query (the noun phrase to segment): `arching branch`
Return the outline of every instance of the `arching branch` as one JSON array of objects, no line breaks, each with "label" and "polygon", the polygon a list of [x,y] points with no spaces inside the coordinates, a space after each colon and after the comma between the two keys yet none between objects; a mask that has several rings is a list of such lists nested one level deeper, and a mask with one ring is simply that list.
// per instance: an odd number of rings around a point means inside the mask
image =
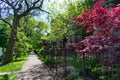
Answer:
[{"label": "arching branch", "polygon": [[2,15],[1,8],[0,10],[0,20],[1,20],[7,24],[11,27],[13,26],[7,21],[8,20],[3,19],[1,13]]}]

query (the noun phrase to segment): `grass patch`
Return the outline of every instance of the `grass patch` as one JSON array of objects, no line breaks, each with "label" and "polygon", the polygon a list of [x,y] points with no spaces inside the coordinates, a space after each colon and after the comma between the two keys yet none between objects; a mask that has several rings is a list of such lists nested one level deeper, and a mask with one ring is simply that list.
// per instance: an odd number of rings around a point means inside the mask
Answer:
[{"label": "grass patch", "polygon": [[17,76],[17,74],[11,74],[9,75],[5,74],[7,75],[2,75],[0,76],[0,80],[16,80]]},{"label": "grass patch", "polygon": [[8,72],[17,71],[21,70],[22,66],[23,66],[24,62],[27,58],[29,56],[23,56],[19,58],[16,60],[12,60],[14,61],[6,65],[2,66],[0,66],[0,72]]}]

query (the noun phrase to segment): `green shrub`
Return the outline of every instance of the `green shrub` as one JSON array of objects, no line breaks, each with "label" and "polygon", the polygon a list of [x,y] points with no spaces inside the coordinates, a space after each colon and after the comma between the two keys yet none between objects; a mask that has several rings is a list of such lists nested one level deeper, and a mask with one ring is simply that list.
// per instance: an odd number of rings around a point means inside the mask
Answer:
[{"label": "green shrub", "polygon": [[9,80],[9,78],[7,74],[3,75],[3,78],[1,79],[5,80]]},{"label": "green shrub", "polygon": [[[73,80],[75,80],[80,77],[81,77],[85,76],[83,75],[85,71],[86,74],[85,75],[89,77],[92,76],[93,77],[98,73],[99,73],[101,69],[99,67],[99,63],[98,65],[99,59],[98,61],[97,57],[93,56],[94,57],[84,58],[86,59],[81,58],[81,55],[76,55],[78,56],[72,56],[67,59],[69,64],[71,64],[77,72],[77,74],[74,74],[72,70],[71,74],[69,76],[73,73],[76,79]],[[72,75],[71,77],[73,77]]]},{"label": "green shrub", "polygon": [[43,61],[44,63],[44,64],[48,65],[51,61],[51,58],[48,56],[46,56]]},{"label": "green shrub", "polygon": [[17,74],[8,74],[10,75],[6,74],[5,75],[1,75],[0,78],[0,80],[16,80],[17,76]]},{"label": "green shrub", "polygon": [[75,70],[70,71],[72,72],[63,80],[83,80],[79,75],[79,71]]}]

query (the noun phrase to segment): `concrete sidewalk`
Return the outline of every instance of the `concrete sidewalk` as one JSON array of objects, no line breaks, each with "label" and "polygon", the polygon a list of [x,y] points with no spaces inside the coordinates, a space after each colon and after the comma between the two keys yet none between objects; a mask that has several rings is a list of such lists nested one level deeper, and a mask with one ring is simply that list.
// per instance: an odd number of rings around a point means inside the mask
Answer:
[{"label": "concrete sidewalk", "polygon": [[36,54],[33,53],[35,52],[31,52],[31,53],[24,65],[21,71],[20,71],[16,80],[53,80],[53,78],[49,75],[48,71],[47,71],[42,63],[43,62],[39,60]]}]

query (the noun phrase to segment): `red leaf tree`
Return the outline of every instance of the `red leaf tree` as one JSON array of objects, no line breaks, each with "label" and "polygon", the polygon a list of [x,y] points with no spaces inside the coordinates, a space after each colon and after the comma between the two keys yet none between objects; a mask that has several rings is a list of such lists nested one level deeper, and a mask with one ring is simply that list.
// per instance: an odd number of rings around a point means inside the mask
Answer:
[{"label": "red leaf tree", "polygon": [[82,25],[82,27],[85,27],[86,28],[86,32],[88,33],[92,32],[93,33],[92,35],[87,37],[82,41],[76,44],[76,51],[80,53],[83,52],[81,53],[86,53],[90,55],[91,54],[96,54],[98,53],[103,54],[101,53],[108,54],[113,54],[117,56],[119,56],[120,54],[120,7],[119,5],[116,7],[109,9],[106,8],[102,6],[103,2],[103,0],[99,0],[99,1],[95,3],[93,9],[91,10],[87,10],[82,13],[79,17],[74,19],[74,23],[75,22]]}]

